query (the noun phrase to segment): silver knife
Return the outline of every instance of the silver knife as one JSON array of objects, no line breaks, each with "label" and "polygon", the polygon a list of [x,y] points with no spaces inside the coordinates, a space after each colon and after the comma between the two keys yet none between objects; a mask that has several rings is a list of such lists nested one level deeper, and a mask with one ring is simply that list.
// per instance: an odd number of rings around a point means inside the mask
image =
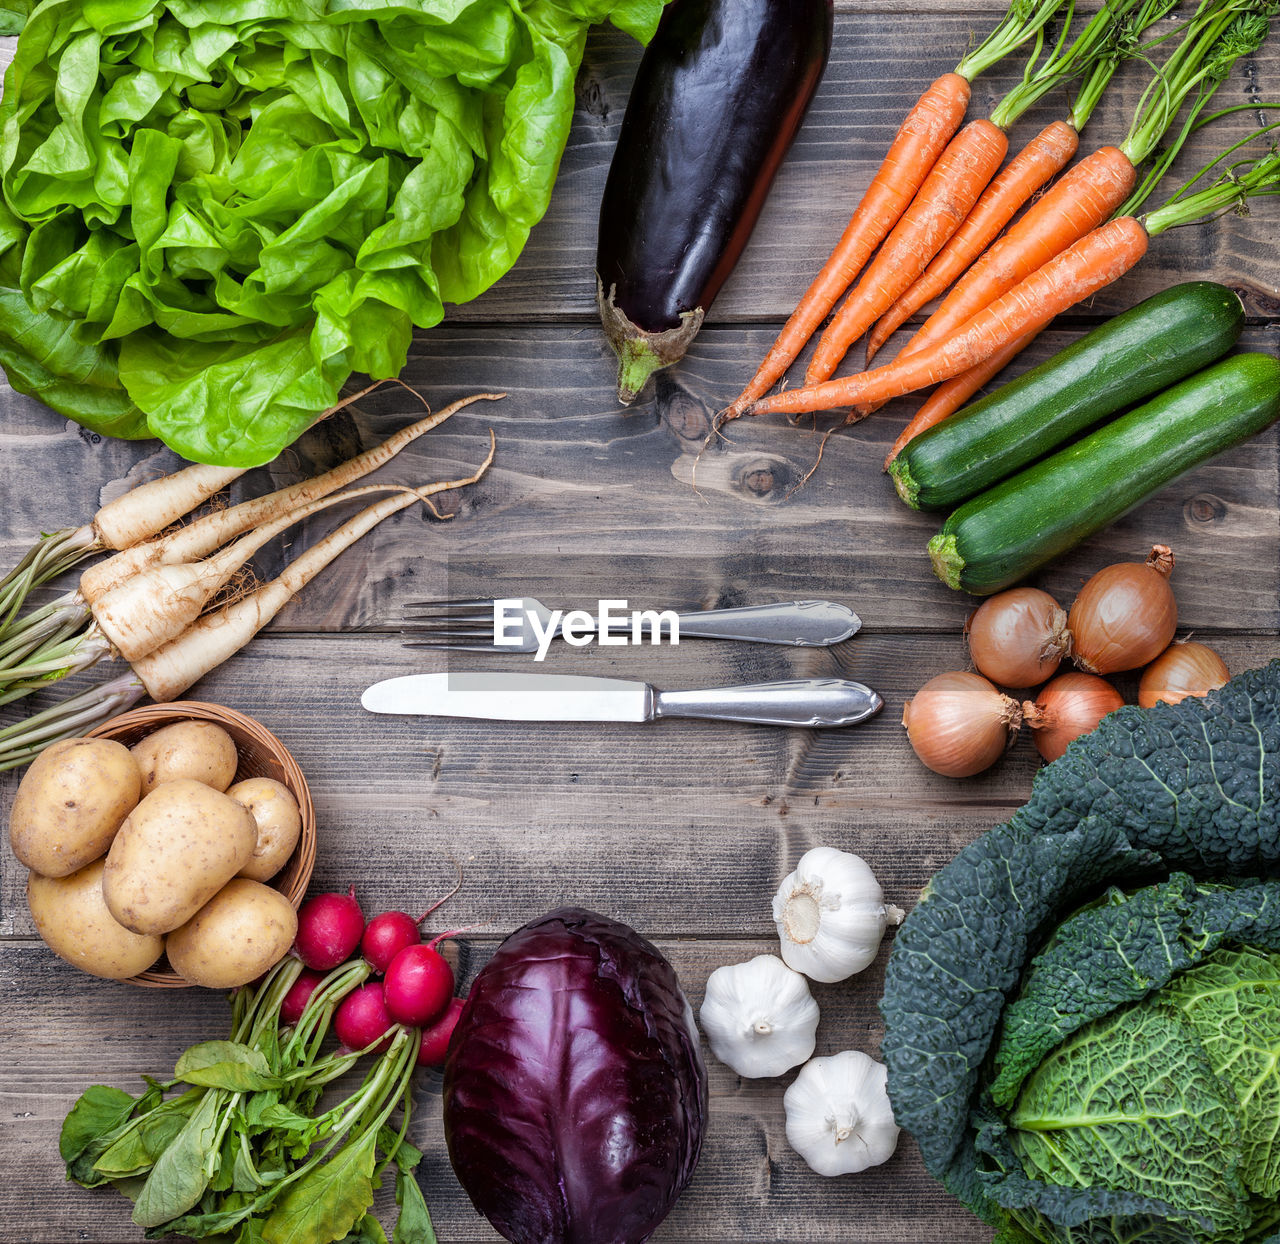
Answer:
[{"label": "silver knife", "polygon": [[402,676],[375,683],[363,692],[361,704],[370,712],[525,721],[639,722],[665,718],[696,718],[786,726],[839,727],[860,723],[875,714],[884,703],[876,692],[857,682],[831,678],[804,679],[683,691],[660,691],[643,682],[591,676],[481,672],[453,672]]}]

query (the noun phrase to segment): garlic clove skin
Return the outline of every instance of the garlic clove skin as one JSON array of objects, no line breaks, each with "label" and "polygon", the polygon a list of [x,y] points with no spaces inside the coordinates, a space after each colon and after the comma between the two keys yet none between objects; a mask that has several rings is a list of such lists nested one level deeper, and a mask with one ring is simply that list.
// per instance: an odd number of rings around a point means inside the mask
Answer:
[{"label": "garlic clove skin", "polygon": [[860,1051],[845,1051],[832,1056],[816,1058],[806,1063],[785,1093],[786,1133],[789,1144],[817,1174],[828,1176],[856,1173],[885,1161],[894,1153],[900,1130],[895,1122],[886,1088],[887,1068]]},{"label": "garlic clove skin", "polygon": [[777,1077],[812,1056],[820,1012],[804,978],[773,955],[760,955],[746,962],[717,968],[709,977],[699,1018],[714,1056],[740,1075],[749,1078]]},{"label": "garlic clove skin", "polygon": [[816,847],[805,853],[792,873],[783,882],[773,900],[773,914],[781,942],[781,955],[786,965],[820,983],[839,982],[866,968],[876,957],[887,925],[901,923],[904,911],[884,902],[883,892],[870,867],[858,856],[829,847]]}]

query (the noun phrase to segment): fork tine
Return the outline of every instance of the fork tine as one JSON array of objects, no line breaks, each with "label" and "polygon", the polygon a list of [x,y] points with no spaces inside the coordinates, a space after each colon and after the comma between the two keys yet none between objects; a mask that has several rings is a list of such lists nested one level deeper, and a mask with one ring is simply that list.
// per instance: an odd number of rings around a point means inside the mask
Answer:
[{"label": "fork tine", "polygon": [[493,653],[501,650],[496,648],[491,644],[469,644],[442,639],[435,641],[405,641],[402,646],[408,648],[443,649],[458,651],[463,651]]},{"label": "fork tine", "polygon": [[493,598],[454,598],[406,602],[403,607],[407,609],[485,608],[491,608],[493,604]]},{"label": "fork tine", "polygon": [[493,632],[491,628],[477,629],[460,629],[450,626],[445,627],[416,629],[411,631],[402,631],[401,633],[415,637],[422,636],[433,640],[441,638],[452,639],[489,639],[492,647]]},{"label": "fork tine", "polygon": [[424,613],[403,615],[402,621],[419,622],[447,627],[458,625],[463,625],[487,623],[492,624],[492,614],[463,614]]}]

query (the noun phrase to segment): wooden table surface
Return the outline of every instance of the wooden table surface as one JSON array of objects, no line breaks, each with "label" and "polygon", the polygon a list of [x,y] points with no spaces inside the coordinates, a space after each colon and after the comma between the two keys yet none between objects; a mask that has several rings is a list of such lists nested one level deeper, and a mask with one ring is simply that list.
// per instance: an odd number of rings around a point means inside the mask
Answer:
[{"label": "wooden table surface", "polygon": [[[551,208],[515,269],[488,293],[416,339],[404,377],[435,407],[469,391],[505,390],[507,399],[468,410],[402,454],[386,474],[407,483],[459,475],[484,456],[489,427],[498,435],[498,460],[482,483],[450,498],[456,517],[444,525],[408,511],[387,522],[325,573],[251,646],[191,693],[252,714],[286,741],[308,776],[318,809],[319,845],[313,891],[356,886],[367,911],[425,906],[463,862],[466,884],[439,919],[481,927],[460,943],[464,984],[505,933],[560,903],[583,904],[635,925],[669,955],[696,1010],[711,969],[777,948],[768,904],[777,884],[807,847],[828,843],[870,861],[892,901],[908,908],[933,871],[1026,798],[1039,760],[1025,736],[990,773],[957,784],[918,765],[899,725],[903,701],[932,674],[966,665],[960,626],[973,603],[935,580],[923,548],[938,521],[899,505],[878,464],[913,408],[905,401],[831,437],[818,473],[797,490],[818,449],[815,434],[771,420],[739,422],[694,465],[712,413],[738,391],[840,231],[911,100],[999,18],[1001,0],[840,1],[830,68],[748,248],[687,358],[631,409],[620,409],[592,298],[596,209],[639,50],[611,29],[592,34],[579,84],[579,106]],[[403,648],[398,626],[407,601],[492,592],[575,606],[613,596],[648,605],[698,607],[809,597],[847,601],[864,619],[860,635],[829,651],[690,641],[676,648],[559,648],[543,669],[646,678],[670,688],[810,675],[847,674],[877,687],[887,707],[875,721],[843,733],[677,722],[651,726],[527,725],[373,717],[358,706],[363,686],[387,675],[447,668],[442,654]],[[5,852],[0,905],[1,1050],[0,1241],[138,1241],[123,1200],[64,1183],[56,1134],[72,1101],[91,1082],[137,1087],[142,1072],[163,1075],[186,1044],[223,1034],[229,1009],[216,992],[142,990],[77,974],[38,942],[23,899],[23,872]],[[927,1177],[909,1137],[886,1165],[856,1177],[821,1179],[785,1143],[781,1080],[744,1081],[708,1056],[712,1113],[700,1168],[655,1241],[987,1241],[991,1234]],[[1210,640],[1238,672],[1280,653],[1277,430],[1188,475],[1036,578],[1066,603],[1091,571],[1166,541],[1176,550],[1180,631]],[[38,532],[81,523],[120,488],[175,465],[158,443],[103,441],[4,388],[0,403],[0,564],[9,565]],[[1248,218],[1226,218],[1157,239],[1142,267],[1044,335],[1026,358],[1040,360],[1097,321],[1182,278],[1213,277],[1241,291],[1250,316],[1242,347],[1275,351],[1280,337],[1280,207],[1263,199]],[[310,433],[277,463],[241,480],[232,495],[256,493],[345,457],[414,418],[420,407],[389,386]],[[451,1175],[440,1131],[438,1077],[423,1076],[413,1140],[428,1153],[419,1175],[443,1242],[495,1240]],[[814,987],[822,1011],[817,1053],[879,1048],[878,1004],[887,946],[876,965],[843,984]],[[1134,66],[1113,85],[1086,134],[1085,147],[1121,139],[1145,74]],[[1256,102],[1280,90],[1280,37],[1225,83],[1221,105]],[[976,83],[970,115],[983,115],[1020,72],[1011,62]],[[1248,111],[1186,154],[1178,172],[1258,123]],[[1015,147],[1063,109],[1059,95],[1017,125]],[[256,563],[267,578],[286,556],[275,544]],[[453,668],[503,667],[503,660],[453,657]],[[6,812],[18,779],[2,776],[0,806]],[[324,515],[295,538],[300,547],[325,529]]]}]

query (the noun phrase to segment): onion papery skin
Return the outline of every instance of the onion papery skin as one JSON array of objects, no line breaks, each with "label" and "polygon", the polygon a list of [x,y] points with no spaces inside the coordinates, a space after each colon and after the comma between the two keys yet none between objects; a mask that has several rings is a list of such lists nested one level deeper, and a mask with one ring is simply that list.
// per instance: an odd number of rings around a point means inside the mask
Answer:
[{"label": "onion papery skin", "polygon": [[1075,664],[1083,671],[1095,674],[1108,674],[1138,668],[1152,661],[1172,643],[1177,628],[1177,606],[1169,580],[1174,558],[1166,546],[1155,546],[1146,563],[1119,563],[1100,570],[1087,581],[1072,606],[1068,618]]},{"label": "onion papery skin", "polygon": [[1070,672],[1054,678],[1043,688],[1034,702],[1028,701],[1023,704],[1023,719],[1032,730],[1037,750],[1046,761],[1054,761],[1065,752],[1070,742],[1094,729],[1107,714],[1123,706],[1124,698],[1115,687],[1100,676],[1081,672]]},{"label": "onion papery skin", "polygon": [[916,755],[927,768],[948,777],[971,777],[994,764],[1007,748],[1021,721],[1021,710],[1016,700],[1000,692],[990,681],[978,674],[960,671],[941,674],[928,681],[904,707],[902,721]]},{"label": "onion papery skin", "polygon": [[1194,641],[1181,641],[1170,646],[1145,670],[1139,683],[1138,702],[1142,708],[1149,708],[1160,702],[1175,704],[1188,696],[1200,697],[1223,686],[1230,678],[1228,667],[1219,654],[1208,646]]},{"label": "onion papery skin", "polygon": [[1000,593],[987,599],[971,616],[965,628],[971,657],[979,673],[997,684],[1019,688],[1038,686],[1055,673],[1061,661],[1071,650],[1071,638],[1067,626],[1067,614],[1049,593],[1030,587],[1018,587]]}]

